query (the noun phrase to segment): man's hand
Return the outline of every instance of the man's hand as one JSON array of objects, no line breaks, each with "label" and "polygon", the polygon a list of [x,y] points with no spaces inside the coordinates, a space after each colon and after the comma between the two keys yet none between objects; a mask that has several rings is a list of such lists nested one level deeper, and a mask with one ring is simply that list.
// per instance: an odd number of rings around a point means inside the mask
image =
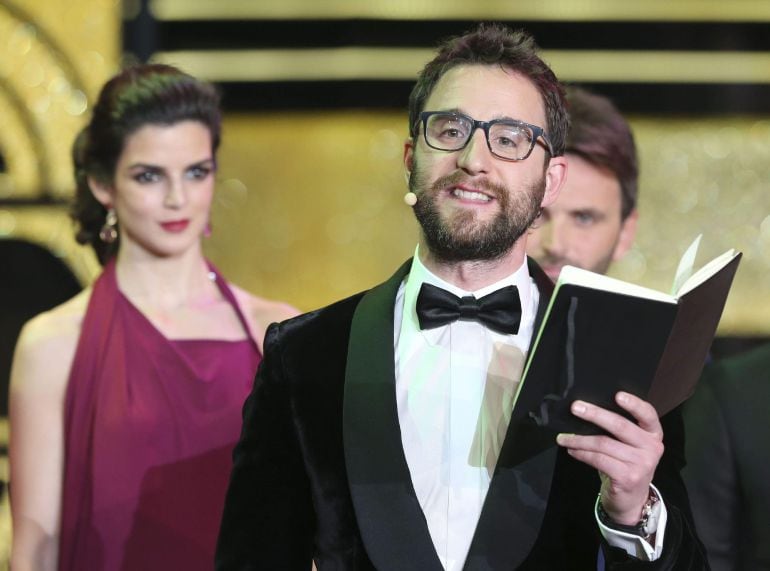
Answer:
[{"label": "man's hand", "polygon": [[583,401],[573,401],[571,408],[573,414],[605,430],[610,435],[588,436],[569,434],[558,434],[557,443],[565,448],[571,456],[597,469],[601,478],[601,504],[608,516],[619,525],[635,525],[641,518],[643,506],[647,500],[653,475],[664,450],[662,430],[657,413],[651,404],[627,392],[618,392],[615,399],[620,407],[627,411],[638,421],[638,425],[618,414]]}]

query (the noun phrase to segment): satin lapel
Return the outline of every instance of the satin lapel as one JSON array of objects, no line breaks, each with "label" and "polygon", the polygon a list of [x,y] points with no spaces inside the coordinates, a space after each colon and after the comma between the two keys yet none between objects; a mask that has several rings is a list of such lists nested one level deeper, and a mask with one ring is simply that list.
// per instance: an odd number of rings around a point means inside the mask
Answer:
[{"label": "satin lapel", "polygon": [[[537,539],[547,504],[557,452],[553,433],[540,430],[532,423],[525,422],[515,409],[506,435],[464,569],[468,571],[481,571],[518,568],[528,555]],[[533,261],[529,259],[529,271],[541,294],[534,329],[536,334],[553,290],[552,282]]]},{"label": "satin lapel", "polygon": [[537,287],[540,294],[540,299],[534,325],[534,331],[536,334],[541,325],[547,308],[555,288],[554,284],[550,279],[534,260],[527,258],[529,272]]},{"label": "satin lapel", "polygon": [[411,259],[400,268],[392,278],[366,293],[356,308],[351,326],[345,382],[343,422],[345,458],[350,488],[357,521],[368,556],[376,568],[421,571],[443,571],[433,546],[424,516],[416,497],[403,450],[396,403],[394,353],[394,304],[398,289],[411,264]]}]

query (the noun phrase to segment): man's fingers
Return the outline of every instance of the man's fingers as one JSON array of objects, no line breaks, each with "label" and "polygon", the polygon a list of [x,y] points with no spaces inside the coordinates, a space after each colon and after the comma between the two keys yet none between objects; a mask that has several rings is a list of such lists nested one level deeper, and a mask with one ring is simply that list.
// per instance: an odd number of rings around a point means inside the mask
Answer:
[{"label": "man's fingers", "polygon": [[619,406],[628,411],[637,421],[638,425],[624,416],[584,401],[576,401],[572,403],[571,410],[576,416],[593,424],[603,429],[617,439],[633,446],[644,446],[650,437],[661,442],[663,437],[662,429],[655,410],[650,404],[628,393],[620,392],[617,396]]},{"label": "man's fingers", "polygon": [[632,415],[637,421],[640,427],[644,430],[651,433],[659,434],[662,439],[662,429],[657,412],[653,406],[648,402],[630,393],[620,391],[615,395],[615,399],[618,405]]}]

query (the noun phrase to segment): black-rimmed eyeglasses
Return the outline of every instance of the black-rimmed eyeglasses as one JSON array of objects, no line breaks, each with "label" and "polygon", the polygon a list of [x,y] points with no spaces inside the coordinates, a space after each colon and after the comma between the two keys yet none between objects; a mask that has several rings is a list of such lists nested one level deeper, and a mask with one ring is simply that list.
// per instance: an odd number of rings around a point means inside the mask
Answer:
[{"label": "black-rimmed eyeglasses", "polygon": [[552,146],[543,128],[520,121],[509,119],[497,119],[489,121],[479,121],[461,113],[441,111],[423,111],[419,116],[423,126],[423,132],[426,143],[433,149],[445,151],[457,151],[466,147],[476,129],[480,128],[484,131],[488,147],[491,153],[502,160],[517,161],[526,159],[531,153],[538,139],[542,139],[549,153],[553,155]]}]

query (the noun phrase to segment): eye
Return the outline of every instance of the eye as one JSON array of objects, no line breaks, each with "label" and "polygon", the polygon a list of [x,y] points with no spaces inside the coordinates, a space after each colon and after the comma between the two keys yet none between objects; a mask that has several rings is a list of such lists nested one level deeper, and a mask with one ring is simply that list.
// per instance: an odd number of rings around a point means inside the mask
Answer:
[{"label": "eye", "polygon": [[531,134],[526,130],[518,126],[507,125],[503,124],[497,124],[494,129],[490,132],[490,137],[492,144],[499,148],[515,149],[521,145],[528,146],[531,139]]},{"label": "eye", "polygon": [[187,170],[187,177],[192,180],[203,180],[207,178],[212,172],[212,168],[206,166],[196,165]]},{"label": "eye", "polygon": [[461,138],[461,134],[459,129],[455,128],[447,128],[442,130],[440,134],[441,138]]},{"label": "eye", "polygon": [[440,116],[438,115],[433,117],[429,125],[429,130],[432,137],[440,141],[448,142],[455,141],[461,141],[467,138],[469,131],[469,127],[467,122],[455,116],[450,115],[446,116]]},{"label": "eye", "polygon": [[573,218],[578,226],[588,226],[593,225],[597,221],[597,217],[594,213],[587,211],[578,211],[573,213]]},{"label": "eye", "polygon": [[161,180],[161,175],[158,171],[151,169],[145,169],[133,175],[133,179],[137,182],[141,184],[149,184],[157,182]]},{"label": "eye", "polygon": [[518,147],[519,143],[517,140],[510,137],[506,137],[500,136],[495,139],[494,142],[498,147],[514,148]]}]

